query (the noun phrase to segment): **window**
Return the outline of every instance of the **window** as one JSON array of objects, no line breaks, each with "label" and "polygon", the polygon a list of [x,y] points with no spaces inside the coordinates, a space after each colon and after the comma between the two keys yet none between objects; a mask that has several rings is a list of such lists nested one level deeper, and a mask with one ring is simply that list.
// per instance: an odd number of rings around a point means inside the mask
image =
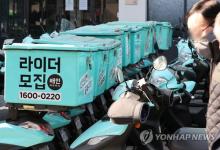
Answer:
[{"label": "window", "polygon": [[8,19],[8,28],[7,32],[10,36],[11,37],[18,39],[22,38],[26,36],[27,36],[28,32],[27,31],[27,17],[25,11],[25,5],[26,0],[9,0]]}]

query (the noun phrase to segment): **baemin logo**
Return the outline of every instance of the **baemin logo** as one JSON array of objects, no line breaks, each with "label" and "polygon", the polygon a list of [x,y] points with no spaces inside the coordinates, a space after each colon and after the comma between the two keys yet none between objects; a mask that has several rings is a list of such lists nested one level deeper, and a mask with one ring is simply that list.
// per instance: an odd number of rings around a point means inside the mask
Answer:
[{"label": "baemin logo", "polygon": [[63,83],[63,81],[61,77],[61,76],[58,75],[58,74],[55,74],[51,75],[48,79],[47,84],[48,82],[48,87],[53,90],[58,90],[62,87]]}]

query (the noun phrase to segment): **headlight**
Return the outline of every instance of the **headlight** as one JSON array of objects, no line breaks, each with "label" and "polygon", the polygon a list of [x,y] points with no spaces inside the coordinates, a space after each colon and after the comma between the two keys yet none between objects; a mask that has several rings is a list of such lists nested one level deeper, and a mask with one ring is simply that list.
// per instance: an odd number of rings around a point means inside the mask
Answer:
[{"label": "headlight", "polygon": [[90,145],[96,145],[103,141],[105,139],[111,137],[109,136],[101,136],[99,137],[95,137],[90,139],[87,144]]},{"label": "headlight", "polygon": [[152,78],[150,79],[150,83],[156,86],[156,87],[160,87],[162,83],[163,84],[166,84],[167,83],[167,79],[160,77],[158,78]]}]

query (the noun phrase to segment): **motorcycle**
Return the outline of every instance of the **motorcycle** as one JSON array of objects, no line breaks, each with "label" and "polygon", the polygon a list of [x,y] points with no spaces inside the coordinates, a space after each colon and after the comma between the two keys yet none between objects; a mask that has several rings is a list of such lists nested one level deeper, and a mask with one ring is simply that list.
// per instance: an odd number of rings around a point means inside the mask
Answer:
[{"label": "motorcycle", "polygon": [[[71,146],[71,149],[112,149],[124,149],[128,148],[135,149],[165,149],[164,142],[168,147],[170,141],[159,141],[155,139],[156,134],[172,134],[182,126],[177,126],[171,123],[179,120],[178,118],[174,118],[170,110],[178,104],[182,104],[181,99],[175,99],[176,91],[176,84],[172,83],[166,83],[169,89],[164,89],[158,88],[150,83],[143,79],[138,81],[132,80],[127,81],[120,84],[116,89],[114,93],[113,98],[114,102],[109,109],[108,113],[108,117],[104,117],[103,119],[96,123],[77,138]],[[154,68],[161,71],[166,69],[167,66],[164,57],[160,57],[154,61]],[[143,136],[150,137],[151,141],[145,141]],[[185,92],[190,92],[191,88],[189,87],[185,88]],[[132,110],[133,111],[129,111],[131,106],[134,106]],[[137,113],[130,113],[135,111],[133,110],[138,110]],[[184,87],[183,82],[180,87]],[[91,136],[87,136],[89,132]],[[138,100],[140,103],[136,103]],[[122,108],[126,107],[126,109]],[[92,131],[96,131],[95,133]]]},{"label": "motorcycle", "polygon": [[[160,117],[167,108],[167,106],[172,106],[173,104],[172,99],[173,95],[171,90],[163,90],[159,89],[151,84],[146,82],[144,79],[138,80],[132,80],[126,81],[120,84],[115,90],[113,97],[114,102],[109,109],[108,113],[108,117],[105,117],[101,120],[96,123],[79,136],[71,145],[71,149],[107,149],[125,149],[129,147],[134,149],[136,148],[141,149],[139,148],[145,149],[153,146],[148,144],[144,145],[140,139],[140,133],[145,130],[151,127],[152,128],[159,132],[160,124]],[[162,146],[156,142],[156,148]],[[123,109],[124,106],[127,109]]]},{"label": "motorcycle", "polygon": [[209,62],[205,59],[197,54],[197,53],[190,40],[181,39],[178,43],[177,45],[178,51],[178,58],[175,62],[171,64],[171,66],[177,69],[180,68],[182,68],[189,71],[183,73],[186,78],[189,79],[191,78],[191,80],[196,81],[197,85],[196,84],[196,89],[195,93],[196,95],[199,99],[203,99],[204,103],[208,101],[208,97],[207,93],[209,82],[208,76],[209,70]]},{"label": "motorcycle", "polygon": [[[149,78],[149,82],[153,84],[157,87],[163,89],[169,89],[173,91],[174,91],[174,99],[181,102],[181,103],[172,108],[172,115],[175,119],[177,124],[181,127],[188,126],[193,126],[204,127],[206,122],[205,120],[205,116],[207,107],[207,103],[203,102],[203,98],[202,100],[203,95],[199,95],[197,94],[196,83],[195,81],[185,81],[181,72],[172,67],[169,67],[164,70],[158,70],[152,69],[152,73],[151,73]],[[197,100],[199,99],[200,101]],[[180,117],[183,116],[185,117]]]}]

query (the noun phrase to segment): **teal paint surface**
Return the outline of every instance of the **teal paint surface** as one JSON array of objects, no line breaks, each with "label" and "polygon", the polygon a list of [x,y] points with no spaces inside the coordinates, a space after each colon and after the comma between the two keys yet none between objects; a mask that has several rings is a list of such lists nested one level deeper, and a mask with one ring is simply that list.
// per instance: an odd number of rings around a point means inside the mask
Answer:
[{"label": "teal paint surface", "polygon": [[191,81],[187,81],[183,83],[186,85],[186,91],[191,92],[192,92],[195,87],[196,83],[197,82]]},{"label": "teal paint surface", "polygon": [[58,113],[46,113],[48,114],[44,115],[43,119],[50,124],[50,125],[53,129],[57,129],[61,127],[63,127],[69,124],[70,124],[71,120],[69,120],[65,118]]},{"label": "teal paint surface", "polygon": [[[83,36],[99,36],[97,35],[104,36],[102,35],[107,36],[111,36],[122,35],[123,33],[123,31],[117,30],[113,30],[109,28],[107,31],[106,28],[102,28],[101,26],[101,28],[97,26],[88,25],[86,26],[80,27],[73,30],[66,31],[61,33],[62,34],[73,34]],[[100,32],[97,32],[98,31]]]},{"label": "teal paint surface", "polygon": [[182,39],[177,43],[176,47],[177,45],[178,53],[178,61],[182,63],[183,66],[186,66],[193,63],[194,61],[194,59],[192,57],[192,52],[196,50],[194,49],[191,50],[188,45],[189,41],[187,40]]},{"label": "teal paint surface", "polygon": [[[88,103],[93,101],[94,90],[93,92],[94,86],[93,72],[94,67],[90,68],[89,65],[93,66],[94,64],[92,60],[92,52],[79,52],[68,50],[68,52],[60,50],[52,51],[48,50],[49,48],[53,48],[48,45],[42,45],[40,50],[39,45],[34,44],[28,47],[33,49],[18,48],[18,50],[13,50],[13,48],[16,48],[16,45],[12,45],[6,49],[6,66],[5,91],[5,101],[8,103],[33,104],[40,105],[48,105],[71,106],[77,106]],[[42,59],[46,58],[46,60],[52,59],[57,60],[60,58],[60,73],[57,72],[57,69],[51,69],[46,71],[46,73],[41,69],[32,69],[31,73],[28,69],[20,69],[20,64],[21,58],[29,58],[29,56],[32,60],[36,60],[38,58]],[[57,74],[61,77],[63,82],[62,87],[58,90],[54,91],[46,85],[45,90],[36,90],[34,82],[33,83],[34,74],[45,75],[46,80],[45,84],[47,84],[47,81],[51,75]],[[59,100],[44,99],[41,97],[36,99],[32,98],[24,99],[20,97],[20,92],[26,92],[39,93],[40,96],[42,92],[47,93],[52,93],[60,96]],[[21,75],[27,75],[32,77],[31,87],[19,87]],[[64,48],[66,48],[61,46],[54,45],[53,49]],[[84,82],[85,78],[87,81],[85,86]],[[70,48],[73,46],[67,46]]]},{"label": "teal paint surface", "polygon": [[[34,41],[38,43],[42,43],[59,44],[63,44],[67,43],[72,44],[77,44],[86,43],[86,45],[90,44],[91,46],[92,44],[95,49],[99,49],[96,53],[92,53],[92,57],[94,62],[94,69],[93,73],[94,79],[94,96],[97,96],[101,94],[107,89],[116,84],[115,68],[117,67],[121,68],[121,51],[120,42],[117,40],[120,40],[120,36],[108,36],[109,38],[116,39],[116,40],[107,39],[104,35],[100,40],[101,36],[98,38],[83,36],[75,36],[71,34],[62,33],[59,37],[58,37],[51,39],[44,39],[36,40]],[[68,33],[73,33],[69,31]]]},{"label": "teal paint surface", "polygon": [[76,45],[79,44],[83,44],[83,43],[87,45],[89,44],[94,46],[94,49],[98,49],[97,52],[93,53],[92,54],[92,58],[94,62],[93,76],[94,78],[94,97],[99,95],[105,91],[106,85],[105,86],[107,72],[108,62],[108,57],[111,50],[117,46],[117,44],[113,43],[115,41],[111,40],[105,40],[99,39],[92,37],[83,37],[65,34],[64,34],[54,38],[42,38],[39,40],[35,40],[35,43],[58,44],[72,44]]},{"label": "teal paint surface", "polygon": [[184,84],[183,83],[178,83],[175,77],[171,71],[168,68],[162,71],[154,70],[153,69],[151,76],[152,79],[150,80],[157,80],[158,78],[162,78],[167,80],[167,81],[159,83],[152,83],[159,88],[164,89],[168,89],[166,88],[176,90],[180,89],[184,87],[184,85],[185,84],[186,85],[186,89],[188,92],[192,92],[192,91],[195,87],[195,83],[194,81],[190,81],[184,82]]},{"label": "teal paint surface", "polygon": [[112,95],[112,99],[115,101],[117,101],[120,97],[121,95],[127,91],[128,91],[127,87],[132,88],[134,80],[131,80],[124,82],[118,85],[116,89],[114,91]]},{"label": "teal paint surface", "polygon": [[22,43],[32,43],[33,42],[33,38],[30,36],[25,37],[22,41]]},{"label": "teal paint surface", "polygon": [[[115,68],[117,64],[116,65],[117,56],[114,55],[119,48],[120,42],[115,40],[105,39],[102,40],[100,39],[88,37],[87,38],[77,37],[69,35],[64,35],[66,36],[58,37],[53,39],[45,38],[38,40],[34,40],[35,43],[45,43],[43,44],[16,44],[4,46],[4,48],[6,51],[6,83],[5,98],[6,102],[11,103],[33,104],[42,105],[76,106],[88,103],[93,101],[93,97],[99,94],[103,93],[106,88],[106,82],[108,81],[106,75],[110,76],[109,73],[108,66],[109,62],[105,58],[113,55],[115,58],[113,62]],[[46,86],[45,90],[36,90],[32,88],[24,88],[19,87],[20,82],[21,74],[24,74],[32,77],[33,79],[34,74],[45,74],[47,80],[50,75],[57,74],[61,77],[63,81],[63,85],[60,89],[55,91]],[[39,69],[35,69],[30,72],[28,69],[19,69],[21,58],[23,57],[27,58],[31,57],[32,60],[39,59],[60,59],[60,71],[58,74],[57,70],[47,70],[46,73]],[[59,94],[61,98],[57,100],[52,101],[47,99],[24,99],[26,100],[20,98],[20,92],[36,92],[40,93],[44,92],[48,93]],[[115,78],[114,69],[110,68],[112,73],[111,75]],[[115,80],[110,80],[112,84],[115,84]],[[11,91],[11,86],[13,86],[13,91]],[[102,85],[99,84],[101,80],[102,81]],[[77,41],[79,42],[74,42],[74,38]],[[9,68],[15,68],[12,70]],[[71,64],[71,68],[69,67]],[[34,79],[30,80],[33,81]]]},{"label": "teal paint surface", "polygon": [[[67,32],[62,32],[61,35],[68,34],[72,35],[85,36],[90,36],[102,39],[109,39],[120,40],[118,41],[122,42],[124,32],[120,30],[115,30],[112,28],[106,28],[102,26],[84,26],[73,30],[65,31]],[[121,68],[122,68],[122,44],[121,46],[116,48],[112,51],[109,52],[107,72],[106,82],[105,85],[106,88],[104,89],[108,89],[117,84],[115,71],[116,67]]]},{"label": "teal paint surface", "polygon": [[134,64],[138,62],[141,58],[141,53],[143,46],[141,49],[141,28],[139,28],[139,30],[132,32],[131,33],[131,64]]},{"label": "teal paint surface", "polygon": [[29,147],[34,146],[40,144],[49,142],[53,140],[54,136],[50,136],[43,132],[44,131],[40,131],[33,129],[26,129],[22,127],[6,123],[0,123],[0,137],[3,137],[1,138],[0,139],[0,143],[3,144],[14,145],[22,147]]},{"label": "teal paint surface", "polygon": [[189,59],[183,63],[183,66],[188,66],[186,65],[193,64],[194,63],[194,59]]},{"label": "teal paint surface", "polygon": [[[122,43],[123,41],[123,35],[124,31],[120,30],[116,30],[112,28],[108,28],[101,26],[85,26],[83,27],[82,27],[72,30],[62,33],[63,34],[71,34],[83,36],[94,36],[100,38],[115,38],[116,36],[120,36]],[[133,64],[139,61],[141,57],[141,31],[142,27],[136,26],[132,25],[134,26],[131,26],[131,39],[130,43],[131,57],[130,63]]]},{"label": "teal paint surface", "polygon": [[79,136],[71,145],[71,149],[73,149],[75,148],[84,142],[90,139],[95,137],[108,136],[119,136],[121,135],[125,132],[128,127],[128,125],[118,125],[113,123],[109,121],[99,121],[96,123]]},{"label": "teal paint surface", "polygon": [[154,31],[155,25],[155,23],[150,21],[142,22],[138,22],[122,21],[113,21],[115,22],[110,22],[107,24],[112,25],[123,25],[134,26],[138,26],[142,27],[141,34],[141,58],[145,58],[145,57],[150,55],[151,54],[155,53],[154,46],[154,35],[155,29]]},{"label": "teal paint surface", "polygon": [[84,113],[85,111],[85,109],[79,108],[73,108],[75,109],[70,109],[68,112],[68,114],[71,116],[69,117],[73,117],[78,116]]},{"label": "teal paint surface", "polygon": [[122,46],[122,66],[124,67],[129,65],[130,63],[131,54],[130,45],[130,41],[131,27],[130,27],[126,25],[114,25],[102,24],[95,27],[103,28],[106,28],[108,31],[109,29],[117,31],[118,30],[122,31],[123,35],[122,33],[122,40],[121,38]]},{"label": "teal paint surface", "polygon": [[[144,47],[141,45],[143,40],[142,37],[142,29],[144,28],[136,25],[131,25],[125,24],[123,25],[127,25],[131,28],[130,39],[130,48],[131,54],[130,63],[133,64],[137,63],[141,58],[141,54]],[[120,24],[115,24],[117,25],[122,24],[118,23]],[[111,25],[110,23],[109,25]],[[113,23],[112,24],[113,26]]]},{"label": "teal paint surface", "polygon": [[162,50],[169,50],[172,45],[172,38],[173,32],[171,24],[167,22],[157,22],[156,25],[156,38],[158,45],[161,51]]}]

